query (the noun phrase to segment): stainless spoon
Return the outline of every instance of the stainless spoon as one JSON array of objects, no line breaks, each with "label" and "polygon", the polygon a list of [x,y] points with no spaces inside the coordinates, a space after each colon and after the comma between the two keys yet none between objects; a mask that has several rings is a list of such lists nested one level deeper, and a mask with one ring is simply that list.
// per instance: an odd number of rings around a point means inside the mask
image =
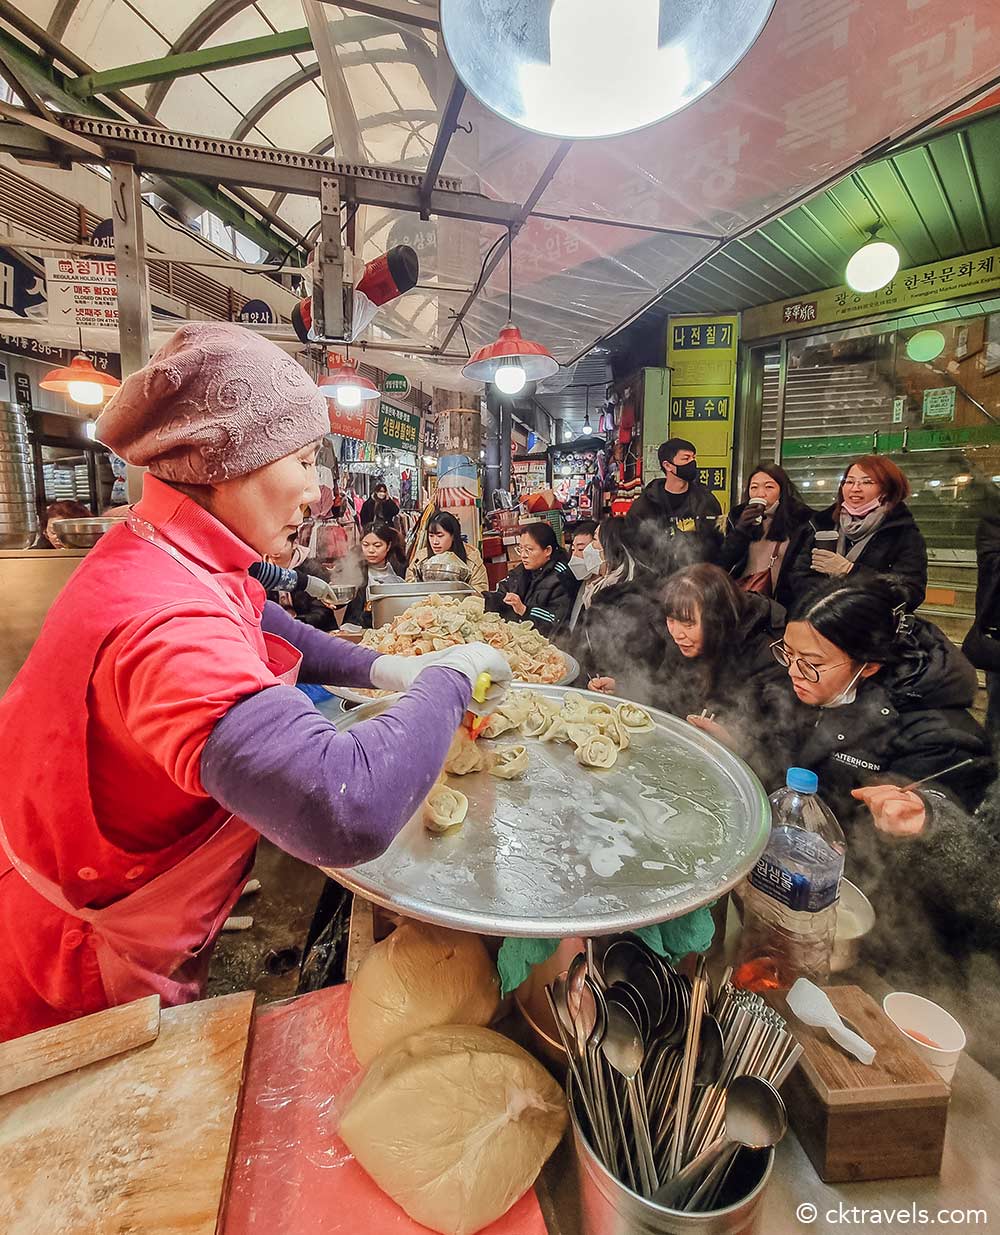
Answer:
[{"label": "stainless spoon", "polygon": [[647,1197],[658,1185],[656,1173],[652,1158],[648,1121],[641,1089],[637,1078],[643,1060],[644,1044],[634,1017],[625,1007],[618,1003],[606,1001],[607,1031],[602,1047],[604,1055],[611,1067],[625,1079],[643,1192]]}]

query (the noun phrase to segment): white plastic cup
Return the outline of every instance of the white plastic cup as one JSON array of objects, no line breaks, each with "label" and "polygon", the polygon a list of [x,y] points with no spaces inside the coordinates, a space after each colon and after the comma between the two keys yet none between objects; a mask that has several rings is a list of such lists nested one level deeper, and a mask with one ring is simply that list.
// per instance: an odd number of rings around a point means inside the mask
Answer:
[{"label": "white plastic cup", "polygon": [[[882,1006],[885,1013],[914,1047],[917,1053],[931,1065],[946,1083],[950,1085],[960,1057],[966,1045],[966,1034],[956,1019],[940,1006],[919,995],[903,992],[894,992],[885,996]],[[935,1045],[930,1045],[914,1035],[914,1031],[929,1039]]]}]

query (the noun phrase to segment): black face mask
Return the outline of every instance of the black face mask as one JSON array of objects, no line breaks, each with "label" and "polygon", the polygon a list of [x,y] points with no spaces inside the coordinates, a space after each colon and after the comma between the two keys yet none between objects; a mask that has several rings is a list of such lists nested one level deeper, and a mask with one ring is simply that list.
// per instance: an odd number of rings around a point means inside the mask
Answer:
[{"label": "black face mask", "polygon": [[675,465],[675,471],[679,479],[689,483],[697,479],[698,475],[698,467],[696,459],[680,465]]}]

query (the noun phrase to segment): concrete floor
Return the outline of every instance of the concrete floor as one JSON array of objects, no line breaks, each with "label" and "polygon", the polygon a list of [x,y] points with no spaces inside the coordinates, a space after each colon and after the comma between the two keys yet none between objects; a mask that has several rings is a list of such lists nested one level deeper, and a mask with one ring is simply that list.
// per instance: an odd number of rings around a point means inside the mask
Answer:
[{"label": "concrete floor", "polygon": [[221,934],[212,958],[207,993],[212,996],[250,989],[257,990],[258,1005],[290,997],[296,993],[299,965],[307,933],[325,877],[320,871],[284,853],[266,841],[261,841],[252,875],[261,881],[261,891],[241,899],[232,914],[252,916],[255,922],[248,931]]}]

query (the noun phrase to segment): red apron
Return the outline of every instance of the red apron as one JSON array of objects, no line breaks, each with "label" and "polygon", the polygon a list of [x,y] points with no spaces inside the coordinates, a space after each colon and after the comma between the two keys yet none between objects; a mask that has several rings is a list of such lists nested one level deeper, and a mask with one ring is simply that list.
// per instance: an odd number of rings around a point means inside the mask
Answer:
[{"label": "red apron", "polygon": [[[80,922],[81,935],[90,936],[109,1006],[122,1003],[156,992],[169,1005],[193,1001],[202,995],[213,942],[239,896],[253,862],[258,832],[232,815],[217,830],[191,852],[140,887],[101,909],[78,908],[68,902],[59,886],[28,866],[14,854],[0,819],[0,846],[9,862],[0,861],[0,877],[13,869],[44,899]],[[245,627],[247,621],[209,572],[182,555],[149,524],[132,513],[127,520],[128,530],[171,556],[227,605]],[[263,633],[269,668],[284,684],[295,685],[302,654],[283,639]]]}]

